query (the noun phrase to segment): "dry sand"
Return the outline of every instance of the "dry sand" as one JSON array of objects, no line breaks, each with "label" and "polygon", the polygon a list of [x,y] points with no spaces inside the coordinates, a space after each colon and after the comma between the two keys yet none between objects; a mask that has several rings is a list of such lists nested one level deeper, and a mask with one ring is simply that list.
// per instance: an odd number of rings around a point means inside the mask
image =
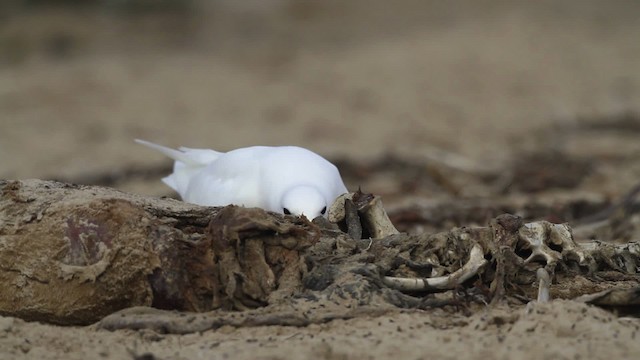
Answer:
[{"label": "dry sand", "polygon": [[[208,3],[199,12],[181,16],[163,14],[124,16],[117,9],[97,10],[39,9],[13,13],[0,19],[0,178],[58,178],[81,182],[92,175],[163,166],[167,161],[131,142],[136,137],[174,146],[211,147],[221,150],[256,144],[296,144],[311,148],[333,159],[346,159],[358,163],[390,152],[404,159],[428,159],[440,151],[461,155],[469,166],[493,168],[504,166],[524,152],[554,149],[595,162],[595,169],[571,191],[609,198],[625,193],[640,177],[640,133],[637,127],[621,128],[620,114],[640,112],[640,4],[633,1],[540,1],[523,3],[508,1],[398,1],[392,6],[386,1],[248,1],[240,5],[228,0]],[[640,358],[640,321],[568,301],[535,306],[528,314],[523,307],[488,308],[467,316],[452,310],[406,311],[373,318],[365,317],[300,328],[287,327],[225,328],[192,335],[163,335],[145,331],[107,331],[86,327],[60,327],[0,317],[0,358],[97,358],[112,359],[131,358],[149,353],[160,359],[231,358],[246,359],[477,358],[568,359],[601,358]],[[388,174],[364,181],[368,191],[389,196],[389,206],[454,198],[439,188],[407,195],[395,184],[403,180]],[[122,189],[150,195],[170,195],[156,178],[136,177],[112,184]],[[468,196],[492,196],[485,188],[469,185]],[[618,125],[608,130],[583,130],[594,123]],[[539,196],[562,197],[562,189]]]}]

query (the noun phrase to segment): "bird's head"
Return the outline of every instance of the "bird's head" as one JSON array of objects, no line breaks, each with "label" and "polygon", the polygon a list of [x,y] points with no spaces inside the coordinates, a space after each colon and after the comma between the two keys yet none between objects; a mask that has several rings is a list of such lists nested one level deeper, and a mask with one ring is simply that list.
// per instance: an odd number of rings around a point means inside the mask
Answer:
[{"label": "bird's head", "polygon": [[303,215],[311,220],[319,216],[325,216],[327,209],[327,202],[325,198],[322,194],[316,187],[303,185],[294,187],[285,192],[282,198],[281,207],[284,214],[290,214],[299,216]]}]

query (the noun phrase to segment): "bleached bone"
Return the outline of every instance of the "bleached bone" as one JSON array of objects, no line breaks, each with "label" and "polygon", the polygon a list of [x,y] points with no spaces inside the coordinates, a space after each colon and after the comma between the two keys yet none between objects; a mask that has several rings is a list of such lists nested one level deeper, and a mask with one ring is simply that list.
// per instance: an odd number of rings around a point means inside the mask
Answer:
[{"label": "bleached bone", "polygon": [[383,238],[387,236],[400,233],[399,232],[392,223],[385,210],[380,197],[376,196],[371,201],[360,210],[367,225],[372,238]]},{"label": "bleached bone", "polygon": [[561,254],[551,249],[544,241],[548,239],[547,232],[548,228],[539,223],[527,223],[519,231],[520,238],[528,244],[527,248],[531,250],[531,254],[524,261],[525,265],[542,257],[552,268],[561,258]]},{"label": "bleached bone", "polygon": [[[371,200],[367,203],[358,207],[358,212],[364,225],[368,231],[372,238],[378,239],[391,235],[399,233],[389,218],[385,210],[380,197],[371,195]],[[331,206],[328,213],[328,218],[330,222],[337,223],[344,221],[346,217],[345,200],[353,200],[355,193],[347,193],[338,197]]]},{"label": "bleached bone", "polygon": [[334,223],[338,223],[344,220],[346,216],[345,203],[346,200],[352,200],[355,193],[345,193],[336,198],[333,204],[329,207],[327,217],[330,222]]},{"label": "bleached bone", "polygon": [[551,280],[548,272],[543,268],[539,268],[536,273],[537,279],[539,282],[538,294],[537,299],[538,302],[548,302],[550,299],[550,288]]},{"label": "bleached bone", "polygon": [[583,242],[578,243],[578,245],[586,254],[593,254],[591,257],[596,254],[612,268],[622,270],[629,274],[633,274],[640,273],[640,242],[631,242],[623,244],[615,244],[594,240],[595,241]]},{"label": "bleached bone", "polygon": [[[557,265],[561,262],[565,263],[574,261],[583,269],[589,271],[596,271],[602,262],[606,262],[609,268],[625,272],[631,274],[640,273],[640,242],[632,242],[625,244],[613,244],[596,241],[585,243],[577,243],[574,239],[570,227],[566,224],[555,224],[545,221],[539,221],[521,225],[518,231],[518,240],[513,250],[517,255],[524,249],[529,249],[530,253],[519,266],[527,266],[531,272],[531,266],[539,261],[544,261],[545,265],[539,265],[536,271],[538,286],[538,302],[550,301],[550,287]],[[384,283],[388,286],[401,291],[435,291],[452,289],[477,274],[480,268],[489,262],[484,257],[484,252],[492,252],[491,247],[484,249],[488,245],[485,240],[478,243],[474,241],[467,263],[458,270],[446,276],[425,278],[384,277]]]},{"label": "bleached bone", "polygon": [[[544,221],[540,221],[524,224],[519,230],[519,237],[522,242],[524,248],[531,251],[530,256],[524,260],[525,265],[537,259],[544,259],[547,265],[547,269],[554,269],[559,260],[566,260],[571,259],[575,260],[581,265],[585,265],[590,258],[582,248],[580,248],[573,238],[570,227],[566,224],[554,224]],[[554,251],[551,247],[560,248],[560,251]]]},{"label": "bleached bone", "polygon": [[468,261],[461,268],[447,276],[428,278],[407,278],[384,276],[383,282],[390,287],[400,291],[417,291],[440,290],[446,290],[453,289],[477,274],[480,269],[487,264],[482,247],[478,244],[474,244],[470,252]]}]

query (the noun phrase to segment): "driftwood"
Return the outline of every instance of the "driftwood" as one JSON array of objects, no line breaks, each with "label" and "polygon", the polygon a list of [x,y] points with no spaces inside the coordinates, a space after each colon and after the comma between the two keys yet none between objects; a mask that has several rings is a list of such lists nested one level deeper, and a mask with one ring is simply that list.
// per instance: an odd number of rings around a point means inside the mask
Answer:
[{"label": "driftwood", "polygon": [[[221,208],[202,207],[168,199],[145,198],[102,187],[81,186],[37,180],[20,181],[0,181],[0,314],[63,324],[88,324],[104,319],[100,325],[108,329],[149,327],[171,332],[191,332],[228,324],[236,326],[263,324],[301,325],[355,316],[359,311],[375,313],[400,308],[424,308],[449,305],[457,307],[499,301],[524,302],[554,298],[571,298],[606,291],[616,294],[616,305],[632,305],[637,299],[640,265],[640,244],[575,243],[568,225],[540,222],[526,223],[512,215],[499,216],[486,227],[457,229],[437,234],[406,235],[395,230],[377,197],[359,193],[339,200],[330,211],[330,218],[338,223],[312,222],[299,218],[233,206]],[[171,323],[155,316],[157,310],[134,310],[141,307],[196,312],[201,315],[170,315]],[[611,306],[611,294],[581,298],[587,302],[607,301]],[[619,300],[619,294],[628,294],[627,302]]]},{"label": "driftwood", "polygon": [[[143,306],[190,311],[206,311],[216,308],[234,308],[255,307],[267,303],[267,297],[277,285],[262,254],[267,253],[280,282],[290,278],[300,283],[300,275],[295,270],[299,261],[297,250],[310,244],[317,235],[316,227],[299,219],[268,214],[260,209],[220,208],[200,207],[169,199],[151,199],[123,193],[109,188],[81,186],[35,180],[0,183],[0,313],[27,319],[65,324],[92,323],[118,310],[133,306]],[[258,241],[247,240],[235,253],[235,242],[258,233]],[[243,275],[234,268],[239,262],[248,270]],[[235,291],[247,295],[234,298]],[[227,241],[213,241],[222,238]]]}]

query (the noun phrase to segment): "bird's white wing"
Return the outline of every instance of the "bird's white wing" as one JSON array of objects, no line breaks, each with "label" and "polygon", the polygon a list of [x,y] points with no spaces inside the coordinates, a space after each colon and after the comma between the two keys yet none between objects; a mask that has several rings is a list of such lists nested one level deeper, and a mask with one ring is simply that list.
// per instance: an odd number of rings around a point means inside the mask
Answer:
[{"label": "bird's white wing", "polygon": [[251,148],[247,148],[228,152],[221,156],[215,161],[209,164],[191,179],[188,188],[183,196],[185,201],[208,206],[222,206],[230,204],[242,205],[249,207],[258,207],[267,208],[260,186],[261,180],[260,156]]},{"label": "bird's white wing", "polygon": [[265,204],[257,186],[257,182],[249,178],[237,177],[225,179],[218,177],[214,174],[208,174],[206,170],[196,175],[189,184],[189,186],[183,197],[183,200],[192,203],[207,206],[224,206],[232,204],[249,207],[258,207],[265,208]]}]

